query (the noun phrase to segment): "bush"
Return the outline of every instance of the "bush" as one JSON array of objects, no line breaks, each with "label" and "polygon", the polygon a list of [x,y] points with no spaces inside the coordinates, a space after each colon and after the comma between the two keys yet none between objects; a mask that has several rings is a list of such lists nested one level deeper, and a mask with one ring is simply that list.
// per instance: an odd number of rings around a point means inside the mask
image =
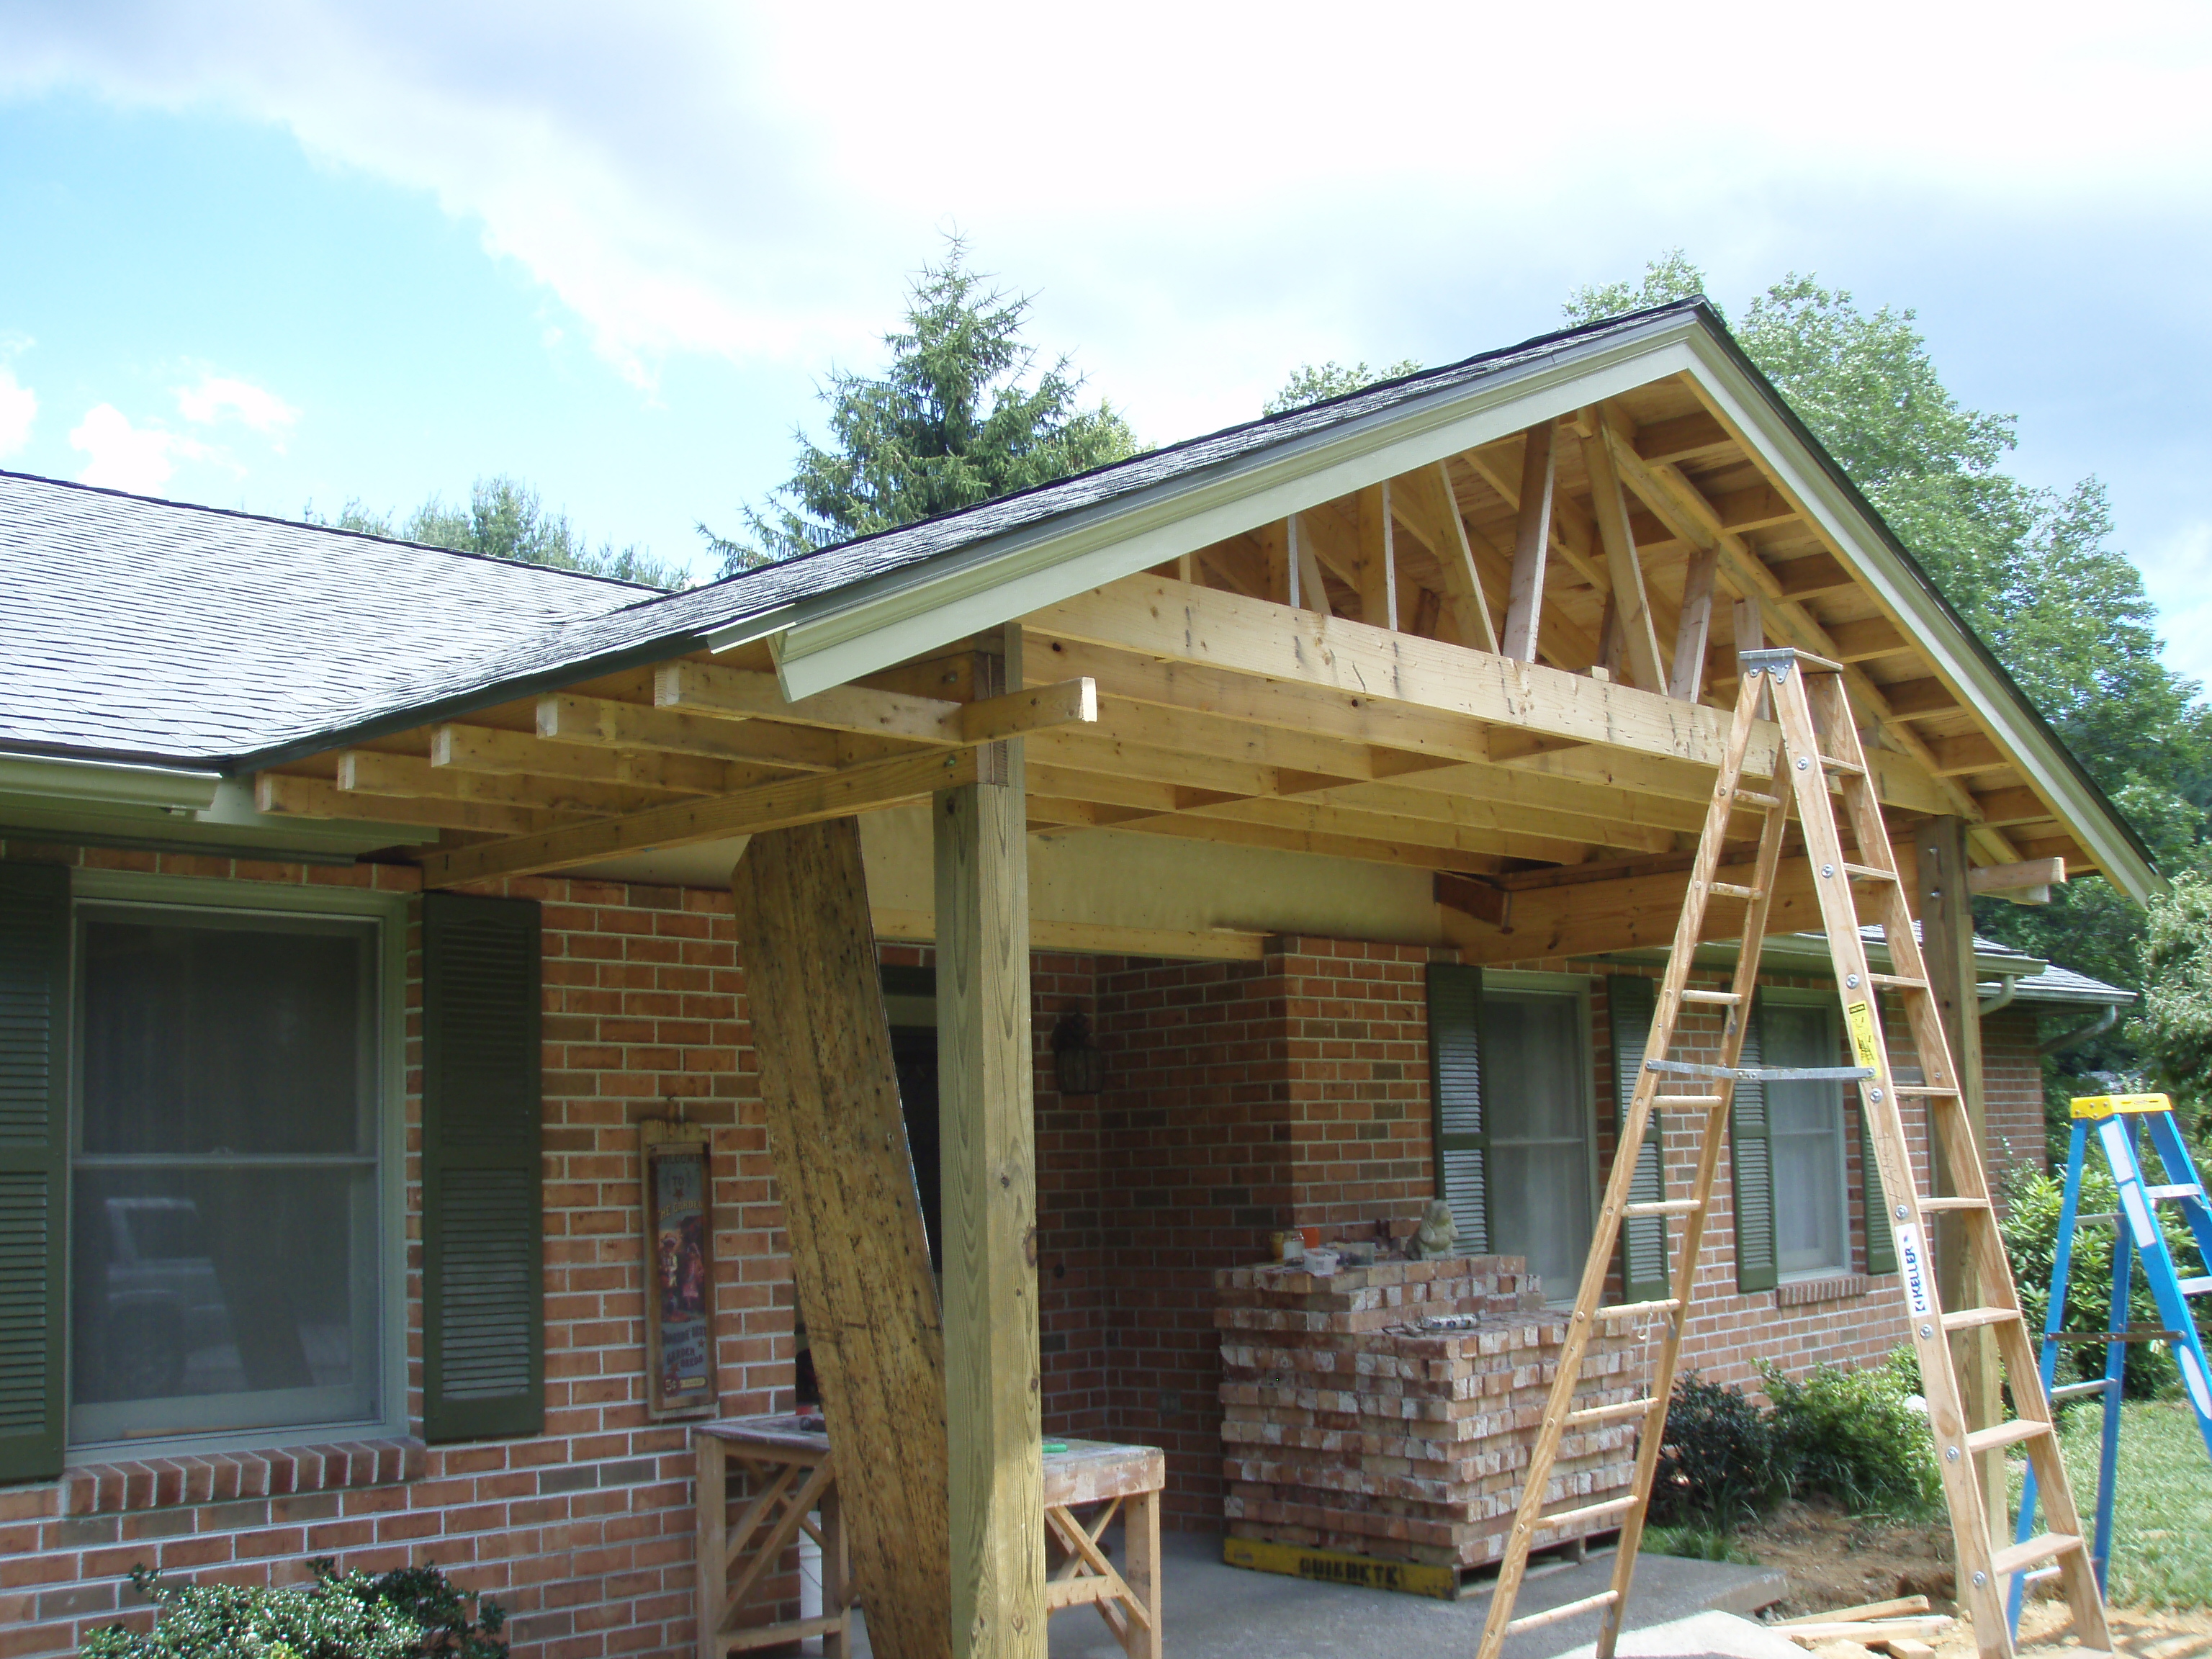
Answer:
[{"label": "bush", "polygon": [[1761,1362],[1759,1370],[1774,1408],[1771,1422],[1778,1463],[1787,1471],[1791,1489],[1799,1495],[1826,1494],[1853,1513],[1923,1517],[1942,1506],[1940,1476],[1924,1406],[1918,1401],[1918,1369],[1910,1349],[1900,1349],[1882,1366],[1856,1370],[1824,1364],[1801,1382],[1790,1381],[1778,1369]]},{"label": "bush", "polygon": [[1707,1561],[1759,1565],[1757,1558],[1730,1533],[1723,1529],[1692,1525],[1682,1527],[1647,1526],[1642,1535],[1640,1548],[1644,1553]]},{"label": "bush", "polygon": [[311,1561],[317,1577],[310,1583],[270,1588],[171,1584],[144,1566],[132,1570],[131,1582],[158,1609],[155,1629],[144,1634],[118,1626],[94,1632],[81,1648],[82,1659],[500,1659],[508,1650],[499,1634],[505,1620],[500,1606],[456,1589],[435,1566],[399,1569],[374,1578],[358,1573],[339,1574],[329,1559]]},{"label": "bush", "polygon": [[1757,1516],[1786,1486],[1770,1420],[1738,1389],[1703,1381],[1694,1373],[1685,1373],[1676,1382],[1670,1401],[1648,1514],[1651,1522],[1686,1530],[1729,1527]]},{"label": "bush", "polygon": [[[2040,1333],[2047,1315],[2063,1190],[2063,1176],[2021,1169],[2007,1182],[2007,1215],[2002,1231],[2030,1333]],[[2108,1328],[2115,1229],[2107,1224],[2076,1227],[2066,1303],[2066,1328],[2075,1331],[2100,1331]],[[2124,1391],[2130,1398],[2150,1398],[2178,1382],[2177,1365],[2165,1343],[2136,1342],[2126,1345]],[[2083,1213],[2107,1213],[2118,1209],[2117,1189],[2094,1149],[2085,1164],[2079,1207]],[[2065,1344],[2061,1348],[2057,1380],[2063,1382],[2103,1376],[2104,1352],[2099,1344]],[[2167,1245],[2183,1277],[2197,1271],[2197,1251],[2186,1224],[2172,1206],[2157,1206]],[[2130,1324],[2161,1328],[2165,1324],[2140,1265],[2134,1273],[2129,1309]],[[2212,1311],[2199,1304],[2195,1310],[2200,1332],[2212,1340]],[[2146,1143],[2147,1176],[2157,1167]]]}]

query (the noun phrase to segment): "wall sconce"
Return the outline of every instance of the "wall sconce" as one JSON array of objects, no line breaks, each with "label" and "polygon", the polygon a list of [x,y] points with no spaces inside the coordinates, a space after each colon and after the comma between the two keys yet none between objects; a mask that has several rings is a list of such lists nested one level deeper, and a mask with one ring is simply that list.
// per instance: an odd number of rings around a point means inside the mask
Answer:
[{"label": "wall sconce", "polygon": [[1057,1023],[1051,1038],[1058,1091],[1064,1096],[1097,1095],[1103,1091],[1103,1056],[1093,1042],[1088,1019],[1080,1012],[1069,1012]]}]

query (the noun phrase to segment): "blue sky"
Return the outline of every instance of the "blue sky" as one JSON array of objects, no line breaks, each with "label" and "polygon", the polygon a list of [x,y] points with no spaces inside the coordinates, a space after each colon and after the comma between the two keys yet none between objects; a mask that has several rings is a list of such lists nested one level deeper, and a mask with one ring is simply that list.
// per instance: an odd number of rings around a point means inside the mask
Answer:
[{"label": "blue sky", "polygon": [[2160,606],[2176,665],[2212,678],[2212,23],[2199,6],[2018,7],[1996,37],[1982,8],[1871,0],[1839,31],[1813,13],[1720,0],[1686,28],[1644,6],[1589,4],[1571,41],[1531,8],[1413,4],[1388,12],[1150,3],[1066,14],[1012,4],[754,9],[678,1],[619,12],[580,5],[0,3],[0,465],[270,513],[407,506],[498,471],[531,481],[592,537],[690,558],[696,519],[726,526],[789,469],[792,430],[830,364],[872,365],[912,269],[957,225],[985,266],[1036,294],[1036,342],[1068,351],[1155,441],[1243,419],[1300,360],[1448,360],[1555,325],[1563,295],[1682,245],[1730,308],[1788,269],[1811,270],[1869,303],[1915,307],[1949,383],[1969,403],[2021,416],[2020,473],[2058,486],[2098,473]]}]

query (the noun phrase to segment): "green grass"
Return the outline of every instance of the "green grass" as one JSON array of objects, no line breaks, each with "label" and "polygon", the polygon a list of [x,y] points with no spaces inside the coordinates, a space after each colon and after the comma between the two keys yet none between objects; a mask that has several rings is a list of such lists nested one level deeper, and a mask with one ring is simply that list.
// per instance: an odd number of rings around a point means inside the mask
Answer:
[{"label": "green grass", "polygon": [[[2212,1606],[2212,1462],[2191,1410],[2179,1401],[2146,1401],[2124,1405],[2108,1592],[2113,1606],[2144,1607],[2197,1607]],[[2093,1528],[2101,1415],[2093,1401],[2069,1409],[2062,1432],[2063,1450],[2085,1529]],[[2014,1464],[2013,1488],[2016,1509],[2022,1465]]]},{"label": "green grass", "polygon": [[1757,1558],[1729,1532],[1696,1525],[1676,1527],[1648,1525],[1643,1534],[1641,1547],[1646,1553],[1711,1561],[1757,1565]]}]

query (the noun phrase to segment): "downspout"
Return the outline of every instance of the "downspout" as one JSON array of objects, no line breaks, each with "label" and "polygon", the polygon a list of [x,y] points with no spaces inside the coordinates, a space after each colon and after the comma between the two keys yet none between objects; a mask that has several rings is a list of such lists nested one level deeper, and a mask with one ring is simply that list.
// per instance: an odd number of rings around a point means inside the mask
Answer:
[{"label": "downspout", "polygon": [[2118,1021],[2118,1005],[2107,1005],[2098,1018],[2088,1024],[2039,1043],[2036,1051],[2039,1056],[2049,1056],[2082,1043],[2111,1030]]},{"label": "downspout", "polygon": [[1999,989],[1992,995],[1982,998],[1979,1002],[1979,1013],[1984,1017],[2008,1007],[2014,1000],[2019,975],[2007,975],[2001,978]]}]

